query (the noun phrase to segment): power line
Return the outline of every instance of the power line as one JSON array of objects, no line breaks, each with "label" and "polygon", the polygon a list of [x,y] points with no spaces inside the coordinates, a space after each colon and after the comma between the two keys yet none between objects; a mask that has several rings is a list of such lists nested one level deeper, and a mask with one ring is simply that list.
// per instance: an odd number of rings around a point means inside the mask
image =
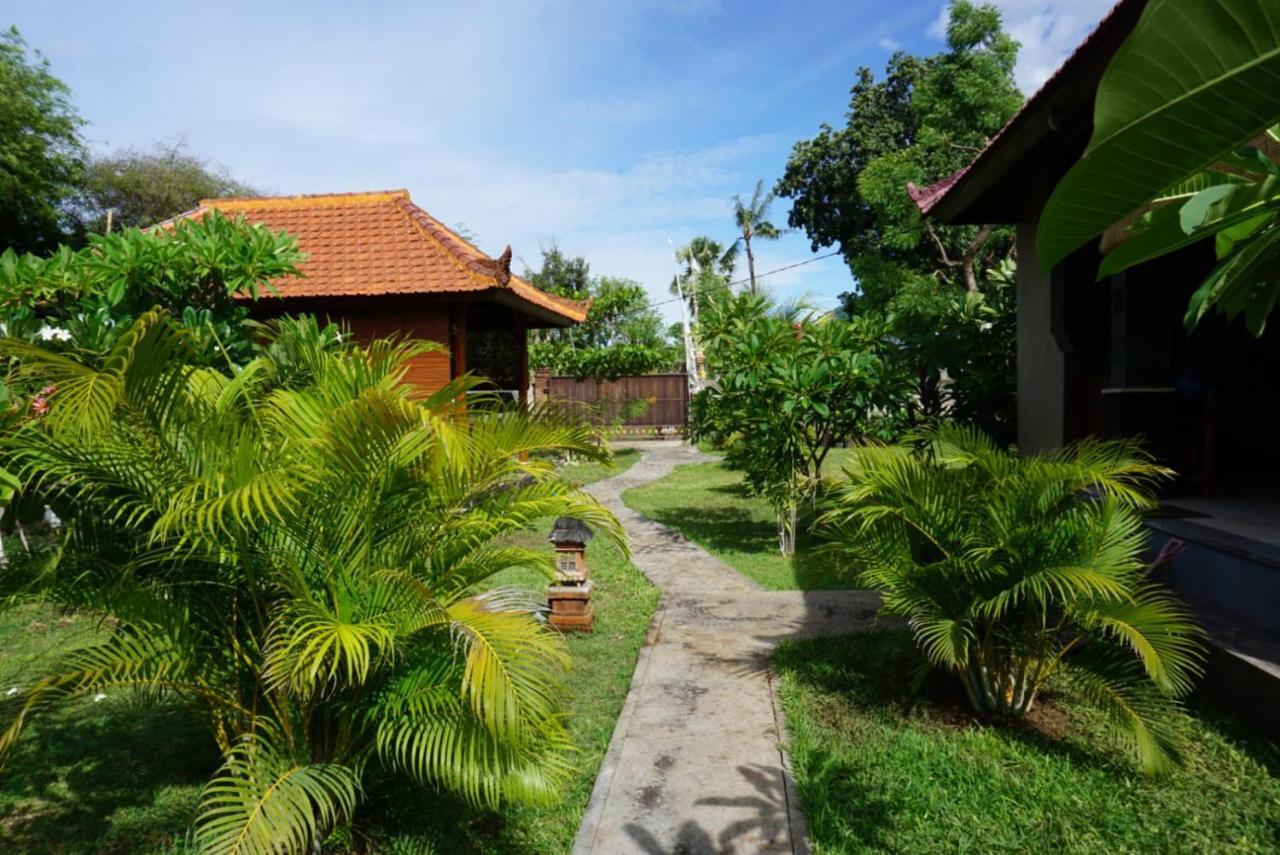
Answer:
[{"label": "power line", "polygon": [[[837,250],[761,273],[756,274],[756,280],[781,272],[809,264],[841,254],[841,251]],[[677,296],[649,304],[646,308],[651,309],[674,302],[678,302],[681,298]],[[733,281],[726,283],[726,287],[750,283],[752,278],[748,277],[743,279]]]},{"label": "power line", "polygon": [[[842,250],[837,250],[828,253],[755,275],[757,280],[767,276],[842,254]],[[904,228],[891,228],[881,233],[883,238],[894,237],[915,234],[921,234],[924,230],[923,226],[913,227],[909,226]],[[647,308],[654,308],[673,302],[679,301],[680,297],[674,297],[650,304]],[[728,287],[748,283],[752,280],[748,277],[727,283]]]}]

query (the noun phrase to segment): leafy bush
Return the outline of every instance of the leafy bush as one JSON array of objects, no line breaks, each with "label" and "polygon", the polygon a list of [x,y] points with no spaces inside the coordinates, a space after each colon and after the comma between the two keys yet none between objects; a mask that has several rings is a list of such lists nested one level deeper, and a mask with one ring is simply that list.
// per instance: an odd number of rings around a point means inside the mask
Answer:
[{"label": "leafy bush", "polygon": [[1174,597],[1148,581],[1141,557],[1145,544],[1139,511],[1150,505],[1149,487],[1165,473],[1129,442],[1087,441],[1057,452],[1027,458],[1001,449],[975,430],[944,426],[926,436],[923,449],[874,446],[856,450],[821,522],[832,539],[832,550],[856,568],[861,583],[882,593],[886,612],[907,618],[918,644],[933,665],[957,674],[976,710],[1013,716],[1027,714],[1046,680],[1059,671],[1077,683],[1127,734],[1145,771],[1165,771],[1179,754],[1170,717],[1177,709],[1177,698],[1190,691],[1201,660],[1200,632]]},{"label": "leafy bush", "polygon": [[204,850],[273,853],[315,847],[336,824],[350,821],[371,774],[392,773],[458,791],[475,803],[551,800],[570,766],[561,703],[562,644],[514,593],[476,591],[497,572],[520,565],[553,572],[549,554],[503,543],[503,535],[547,515],[570,514],[618,538],[616,521],[594,501],[567,484],[538,456],[563,451],[601,458],[589,433],[511,411],[459,412],[462,381],[420,400],[402,379],[408,358],[434,345],[380,340],[364,349],[343,343],[309,321],[278,321],[273,342],[234,376],[186,363],[190,335],[156,311],[145,314],[116,340],[100,369],[11,339],[0,346],[57,387],[46,416],[25,422],[5,444],[5,453],[28,482],[50,492],[66,525],[52,555],[0,570],[2,603],[44,601],[102,617],[111,634],[105,642],[69,653],[48,672],[1,701],[0,752],[11,747],[31,717],[76,697],[136,689],[186,700],[204,716],[223,753],[224,765],[205,790],[196,836]]},{"label": "leafy bush", "polygon": [[875,351],[875,342],[863,325],[830,318],[817,318],[801,309],[775,311],[767,297],[750,293],[715,295],[705,318],[707,368],[716,381],[693,399],[690,419],[695,437],[725,443],[727,463],[744,472],[749,488],[770,500],[777,514],[780,552],[785,556],[793,553],[799,505],[815,497],[822,465],[832,445],[867,434],[878,414],[891,410],[906,388],[888,371]]},{"label": "leafy bush", "polygon": [[143,231],[132,229],[90,237],[88,246],[78,251],[63,245],[47,259],[6,250],[0,257],[0,319],[9,338],[53,338],[52,346],[104,354],[135,318],[156,305],[169,311],[189,332],[190,358],[222,368],[247,362],[253,355],[246,300],[234,299],[237,294],[255,299],[271,289],[271,280],[300,274],[296,265],[304,259],[293,237],[246,223],[243,218],[229,219],[214,211],[198,220],[178,220],[171,228]]}]

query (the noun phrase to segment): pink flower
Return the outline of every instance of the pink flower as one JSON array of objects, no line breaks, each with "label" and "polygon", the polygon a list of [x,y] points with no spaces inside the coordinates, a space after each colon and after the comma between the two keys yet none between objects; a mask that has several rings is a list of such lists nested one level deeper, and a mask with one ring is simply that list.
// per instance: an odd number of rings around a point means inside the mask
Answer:
[{"label": "pink flower", "polygon": [[55,393],[57,389],[56,385],[51,384],[41,389],[40,393],[39,393],[41,397],[46,397],[50,396]]},{"label": "pink flower", "polygon": [[34,413],[38,415],[45,415],[48,410],[48,404],[45,398],[38,396],[32,399],[31,408]]}]

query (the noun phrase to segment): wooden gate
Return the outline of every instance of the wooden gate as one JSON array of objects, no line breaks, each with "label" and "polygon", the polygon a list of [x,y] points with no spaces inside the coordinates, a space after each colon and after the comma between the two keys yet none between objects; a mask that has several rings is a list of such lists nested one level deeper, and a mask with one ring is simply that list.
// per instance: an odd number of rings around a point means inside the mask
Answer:
[{"label": "wooden gate", "polygon": [[660,433],[683,432],[687,420],[688,389],[685,373],[672,373],[621,377],[616,380],[579,380],[566,376],[539,376],[535,378],[535,397],[548,401],[579,418],[603,425],[620,425],[626,433]]}]

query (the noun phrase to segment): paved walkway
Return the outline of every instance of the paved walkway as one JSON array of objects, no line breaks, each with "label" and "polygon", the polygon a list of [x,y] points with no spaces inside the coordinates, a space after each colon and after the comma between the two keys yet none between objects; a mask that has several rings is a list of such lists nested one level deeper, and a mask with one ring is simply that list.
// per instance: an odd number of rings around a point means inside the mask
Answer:
[{"label": "paved walkway", "polygon": [[866,592],[769,592],[668,528],[644,518],[621,504],[621,492],[663,477],[678,464],[709,459],[687,444],[669,441],[638,444],[643,457],[627,472],[589,488],[622,522],[629,535],[635,563],[664,593],[573,849],[574,855],[629,853],[652,855],[699,855],[705,853],[808,852],[804,821],[780,746],[783,724],[772,686],[771,652],[780,639],[806,635],[836,634],[866,628],[874,614],[877,598]]}]

